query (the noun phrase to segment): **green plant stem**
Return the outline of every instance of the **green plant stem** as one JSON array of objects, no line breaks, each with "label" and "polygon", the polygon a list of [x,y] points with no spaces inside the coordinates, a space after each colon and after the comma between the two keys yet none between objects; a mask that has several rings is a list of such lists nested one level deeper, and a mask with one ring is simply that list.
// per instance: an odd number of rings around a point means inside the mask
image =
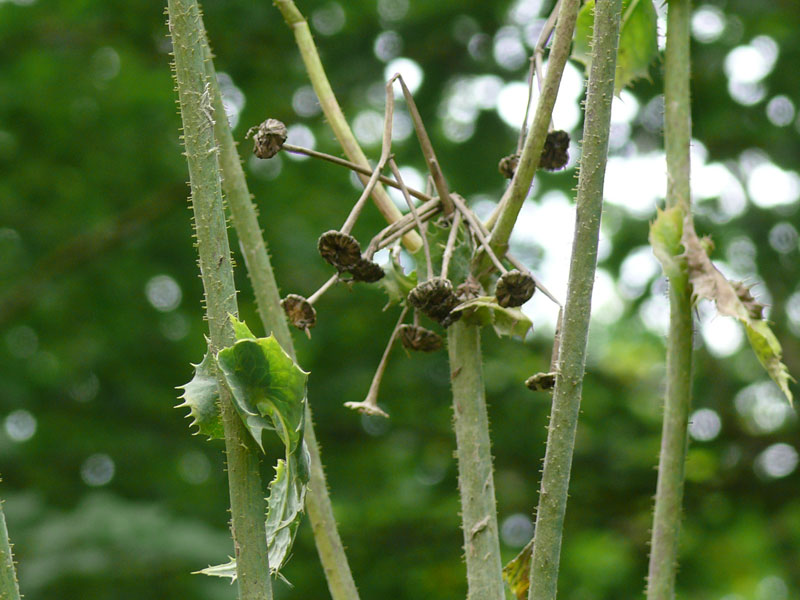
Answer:
[{"label": "green plant stem", "polygon": [[[281,346],[293,359],[295,352],[291,335],[280,301],[280,296],[261,229],[256,208],[252,201],[240,160],[227,120],[223,117],[215,120],[215,133],[220,149],[220,163],[222,170],[222,183],[234,227],[237,232],[247,271],[254,290],[259,315],[266,332],[274,335]],[[310,478],[306,504],[317,548],[333,600],[358,600],[358,594],[337,528],[313,424],[311,409],[307,404],[305,420],[305,439],[310,455]],[[206,67],[210,80],[216,114],[225,115],[210,52],[206,44],[208,56]]]},{"label": "green plant stem", "polygon": [[[322,111],[348,159],[362,167],[371,169],[368,161],[351,130],[336,99],[318,53],[307,22],[292,0],[275,0],[274,3],[293,32],[299,50],[313,88],[319,100]],[[381,213],[390,224],[402,218],[402,214],[394,204],[383,187],[377,184],[372,191],[372,198]],[[418,233],[411,231],[402,238],[407,249],[412,253],[420,249],[422,242]],[[369,177],[359,174],[362,183],[366,185]]]},{"label": "green plant stem", "polygon": [[463,533],[468,585],[468,600],[502,600],[504,596],[492,463],[491,446],[483,380],[479,328],[459,321],[448,327],[448,344],[454,412],[454,427],[456,435]]},{"label": "green plant stem", "polygon": [[[667,342],[667,380],[650,555],[647,592],[647,600],[673,600],[674,594],[684,477],[684,468],[688,443],[687,432],[691,398],[693,324],[691,290],[685,265],[680,275],[670,278],[670,324]],[[691,0],[670,0],[668,7],[668,22],[665,64],[665,140],[668,175],[667,208],[679,207],[685,218],[690,220],[690,145],[691,135],[689,34],[690,30]]]},{"label": "green plant stem", "polygon": [[[191,198],[209,331],[211,352],[232,344],[235,338],[227,315],[238,314],[231,259],[222,199],[221,178],[214,129],[214,112],[210,83],[205,70],[204,33],[198,5],[194,0],[168,0],[169,27],[173,42],[175,70],[192,194]],[[219,386],[221,409],[224,428],[232,519],[231,526],[237,563],[237,581],[240,600],[267,600],[272,598],[265,528],[265,503],[259,470],[258,451],[232,404],[227,387],[220,381]]]},{"label": "green plant stem", "polygon": [[20,593],[14,564],[13,555],[8,533],[4,512],[0,502],[0,600],[20,600]]},{"label": "green plant stem", "polygon": [[575,231],[556,380],[552,404],[537,515],[530,578],[529,600],[554,600],[556,596],[561,544],[583,381],[593,285],[595,276],[612,101],[614,93],[615,71],[622,0],[598,0],[595,7],[593,58],[589,76],[581,162],[578,187]]},{"label": "green plant stem", "polygon": [[524,201],[528,194],[535,172],[538,167],[551,120],[553,110],[565,65],[568,59],[580,2],[579,0],[563,0],[560,8],[543,88],[539,97],[532,125],[524,144],[517,169],[499,204],[500,213],[495,225],[492,218],[487,225],[492,231],[491,245],[497,256],[504,256],[508,248],[508,241]]}]

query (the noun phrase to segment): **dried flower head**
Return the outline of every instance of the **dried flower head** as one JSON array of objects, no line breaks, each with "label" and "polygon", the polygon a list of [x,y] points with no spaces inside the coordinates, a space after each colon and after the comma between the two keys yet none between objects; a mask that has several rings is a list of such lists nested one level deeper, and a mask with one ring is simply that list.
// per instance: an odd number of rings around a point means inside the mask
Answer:
[{"label": "dried flower head", "polygon": [[305,331],[308,336],[309,329],[316,324],[316,312],[312,305],[302,296],[295,294],[289,294],[281,301],[281,305],[289,321],[296,327]]},{"label": "dried flower head", "polygon": [[520,306],[530,299],[534,293],[536,288],[533,278],[528,274],[515,270],[511,270],[502,275],[497,282],[495,294],[499,305],[503,307],[515,307]]},{"label": "dried flower head", "polygon": [[386,275],[382,267],[376,263],[364,258],[360,258],[355,264],[346,270],[352,274],[354,280],[368,283],[372,283],[381,279]]},{"label": "dried flower head", "polygon": [[258,158],[265,159],[273,158],[281,149],[287,138],[287,128],[283,123],[275,119],[268,119],[259,125],[254,136],[254,153]]},{"label": "dried flower head", "polygon": [[539,373],[530,377],[525,381],[525,385],[530,389],[534,391],[549,391],[554,389],[556,374],[554,371],[549,373]]},{"label": "dried flower head", "polygon": [[504,157],[499,161],[498,168],[499,172],[506,178],[509,179],[513,178],[519,163],[520,155],[518,152]]},{"label": "dried flower head", "polygon": [[324,260],[335,267],[339,272],[348,271],[362,259],[360,246],[357,240],[351,235],[337,231],[332,230],[322,234],[318,241],[318,249]]},{"label": "dried flower head", "polygon": [[416,325],[404,324],[399,329],[399,335],[401,343],[406,349],[425,352],[432,352],[441,349],[443,344],[442,338],[436,333],[428,329]]},{"label": "dried flower head", "polygon": [[540,168],[550,171],[554,171],[564,168],[569,159],[568,150],[570,139],[569,135],[566,131],[560,130],[548,132],[540,160]]},{"label": "dried flower head", "polygon": [[454,292],[450,281],[440,277],[435,277],[419,284],[408,293],[408,300],[410,305],[446,327],[461,316],[459,312],[450,317],[452,309],[458,305],[459,301]]}]

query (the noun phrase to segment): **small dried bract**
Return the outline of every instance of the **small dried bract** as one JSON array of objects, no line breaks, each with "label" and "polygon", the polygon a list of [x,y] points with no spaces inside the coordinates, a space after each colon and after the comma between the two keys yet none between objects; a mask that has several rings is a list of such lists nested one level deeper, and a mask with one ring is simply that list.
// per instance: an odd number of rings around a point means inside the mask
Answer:
[{"label": "small dried bract", "polygon": [[442,338],[436,333],[428,329],[416,325],[404,324],[399,329],[399,335],[401,343],[406,349],[425,352],[432,352],[441,349],[443,344]]},{"label": "small dried bract", "polygon": [[265,159],[273,158],[281,149],[287,138],[287,128],[283,123],[275,119],[268,119],[259,125],[254,136],[254,153],[258,158]]},{"label": "small dried bract", "polygon": [[477,298],[484,295],[484,290],[479,282],[472,274],[468,274],[466,279],[464,282],[457,286],[455,292],[458,299],[463,302],[469,300]]},{"label": "small dried bract", "polygon": [[353,266],[346,270],[352,274],[354,280],[369,283],[373,283],[381,279],[386,275],[382,267],[376,263],[364,258],[360,258]]},{"label": "small dried bract", "polygon": [[303,330],[309,335],[309,329],[316,324],[316,312],[312,305],[302,296],[295,294],[289,294],[281,301],[281,305],[287,317],[292,324],[299,329]]},{"label": "small dried bract", "polygon": [[530,299],[534,293],[536,288],[533,278],[528,274],[515,270],[511,270],[502,275],[497,282],[495,294],[499,305],[503,307],[515,307],[520,306]]},{"label": "small dried bract", "polygon": [[549,391],[554,390],[556,374],[554,371],[549,373],[539,373],[530,377],[525,381],[525,385],[530,389],[534,391]]},{"label": "small dried bract", "polygon": [[520,155],[519,153],[515,153],[502,158],[499,162],[498,167],[499,172],[507,179],[512,179],[515,173],[519,163]]},{"label": "small dried bract", "polygon": [[569,135],[566,131],[560,130],[548,132],[540,160],[539,167],[549,171],[553,171],[561,169],[565,167],[569,159],[568,150],[570,139]]},{"label": "small dried bract", "polygon": [[332,230],[322,234],[318,241],[318,250],[323,259],[341,272],[348,271],[358,263],[362,258],[360,246],[357,240],[351,235],[337,231]]},{"label": "small dried bract", "polygon": [[460,317],[460,312],[451,317],[451,312],[459,303],[450,281],[440,277],[436,277],[419,284],[409,292],[408,299],[410,305],[446,327]]}]

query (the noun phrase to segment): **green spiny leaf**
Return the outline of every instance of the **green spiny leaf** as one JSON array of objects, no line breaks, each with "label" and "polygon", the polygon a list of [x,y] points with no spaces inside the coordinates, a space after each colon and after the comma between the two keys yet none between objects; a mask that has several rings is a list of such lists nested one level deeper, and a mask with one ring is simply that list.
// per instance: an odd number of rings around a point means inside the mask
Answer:
[{"label": "green spiny leaf", "polygon": [[649,239],[655,255],[660,262],[666,276],[671,280],[678,280],[685,269],[685,261],[681,240],[683,229],[683,212],[680,207],[676,206],[665,210],[657,209],[657,218],[650,226]]},{"label": "green spiny leaf", "polygon": [[501,307],[497,302],[497,298],[490,296],[483,296],[463,302],[454,308],[452,312],[462,312],[463,321],[480,326],[492,325],[498,336],[517,336],[523,339],[532,326],[532,321],[517,307]]},{"label": "green spiny leaf", "polygon": [[293,452],[301,441],[304,422],[305,394],[307,375],[281,347],[273,335],[266,338],[237,340],[234,345],[219,352],[217,359],[221,370],[231,390],[235,404],[246,426],[263,452],[264,447],[262,437],[265,431],[275,430],[289,451]]},{"label": "green spiny leaf", "polygon": [[[615,81],[615,93],[617,94],[638,77],[648,77],[649,66],[658,54],[656,21],[657,15],[652,0],[623,0]],[[585,65],[588,71],[591,65],[591,48],[594,20],[594,0],[587,0],[578,15],[572,57]]]},{"label": "green spiny leaf", "polygon": [[213,356],[208,351],[199,365],[194,365],[195,371],[193,378],[186,384],[178,388],[184,391],[180,398],[185,400],[175,408],[188,407],[190,411],[189,415],[193,420],[190,426],[197,426],[199,434],[207,435],[211,439],[224,439],[224,435],[219,403],[219,393]]}]

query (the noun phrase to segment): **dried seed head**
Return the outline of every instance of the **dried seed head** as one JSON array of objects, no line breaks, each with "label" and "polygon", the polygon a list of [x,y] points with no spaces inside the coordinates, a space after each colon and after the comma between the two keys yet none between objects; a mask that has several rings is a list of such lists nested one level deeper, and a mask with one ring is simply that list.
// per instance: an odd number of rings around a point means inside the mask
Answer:
[{"label": "dried seed head", "polygon": [[530,377],[525,381],[525,385],[530,389],[534,391],[551,391],[555,385],[556,372],[551,372],[549,373],[539,373]]},{"label": "dried seed head", "polygon": [[556,130],[548,133],[540,160],[540,168],[550,171],[554,171],[564,168],[569,159],[568,150],[570,139],[569,135],[566,131]]},{"label": "dried seed head", "polygon": [[289,294],[281,301],[281,305],[288,319],[293,325],[309,334],[309,329],[316,324],[316,312],[312,305],[302,296],[295,294]]},{"label": "dried seed head", "polygon": [[356,239],[348,234],[342,233],[338,231],[332,230],[321,235],[318,241],[318,249],[322,258],[340,271],[348,271],[362,259],[360,245]]},{"label": "dried seed head", "polygon": [[519,153],[515,153],[502,158],[499,162],[498,167],[499,172],[507,179],[512,179],[519,164],[520,155]]},{"label": "dried seed head", "polygon": [[443,344],[442,338],[436,333],[420,326],[405,324],[399,328],[399,336],[402,344],[406,349],[425,352],[431,352],[439,350]]},{"label": "dried seed head", "polygon": [[756,301],[748,287],[742,282],[732,282],[732,285],[739,299],[743,303],[752,319],[757,320],[762,320],[764,305]]},{"label": "dried seed head", "polygon": [[451,310],[460,303],[454,292],[450,281],[440,277],[436,277],[419,284],[408,293],[408,300],[411,305],[446,327],[460,317],[460,312],[451,316]]},{"label": "dried seed head", "polygon": [[254,136],[254,153],[258,158],[265,159],[273,158],[281,149],[287,138],[287,128],[283,123],[275,119],[268,119],[259,125]]},{"label": "dried seed head", "polygon": [[534,293],[536,288],[533,278],[528,274],[515,270],[511,270],[500,277],[497,282],[495,294],[499,305],[503,307],[515,307],[520,306],[530,299]]},{"label": "dried seed head", "polygon": [[382,267],[376,263],[364,258],[360,258],[353,266],[348,268],[347,271],[351,273],[354,280],[368,283],[372,283],[381,279],[386,275]]},{"label": "dried seed head", "polygon": [[467,301],[484,295],[484,291],[478,280],[471,274],[469,274],[464,282],[457,287],[455,292],[457,297],[460,301]]},{"label": "dried seed head", "polygon": [[344,406],[357,411],[364,415],[373,416],[377,416],[385,418],[389,418],[389,415],[374,403],[369,400],[361,402],[345,402]]}]

